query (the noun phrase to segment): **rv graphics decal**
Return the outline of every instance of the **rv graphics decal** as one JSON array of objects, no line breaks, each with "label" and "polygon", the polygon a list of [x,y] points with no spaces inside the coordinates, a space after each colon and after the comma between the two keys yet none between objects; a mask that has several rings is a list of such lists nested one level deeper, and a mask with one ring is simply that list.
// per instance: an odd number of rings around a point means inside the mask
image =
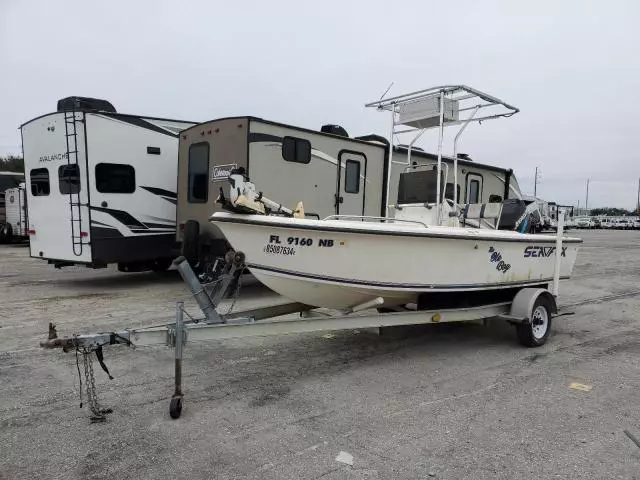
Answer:
[{"label": "rv graphics decal", "polygon": [[226,180],[231,174],[232,170],[237,169],[237,164],[226,164],[224,165],[218,165],[213,167],[212,172],[211,181],[217,181]]},{"label": "rv graphics decal", "polygon": [[[545,257],[549,257],[553,255],[556,250],[555,246],[548,247],[538,246],[527,246],[524,250],[524,258]],[[562,246],[561,256],[564,257],[566,256],[566,247]]]}]

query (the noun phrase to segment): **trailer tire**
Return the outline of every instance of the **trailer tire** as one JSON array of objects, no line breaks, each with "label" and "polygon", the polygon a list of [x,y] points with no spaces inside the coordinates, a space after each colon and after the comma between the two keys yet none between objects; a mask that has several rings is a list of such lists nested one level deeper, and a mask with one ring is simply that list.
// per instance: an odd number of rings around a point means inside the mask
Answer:
[{"label": "trailer tire", "polygon": [[184,256],[192,268],[195,268],[199,262],[199,223],[194,220],[190,220],[185,223],[182,247],[182,256]]},{"label": "trailer tire", "polygon": [[182,396],[174,396],[170,402],[170,406],[169,411],[171,419],[177,419],[181,416],[183,400]]},{"label": "trailer tire", "polygon": [[553,307],[552,303],[546,295],[540,295],[535,301],[530,316],[530,321],[516,325],[516,330],[518,339],[521,344],[527,347],[538,347],[543,345],[548,339],[551,329]]}]

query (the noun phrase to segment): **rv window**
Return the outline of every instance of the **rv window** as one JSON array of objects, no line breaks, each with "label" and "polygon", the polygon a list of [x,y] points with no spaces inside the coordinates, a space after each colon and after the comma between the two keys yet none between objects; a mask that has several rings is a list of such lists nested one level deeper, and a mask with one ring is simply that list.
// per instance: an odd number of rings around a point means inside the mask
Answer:
[{"label": "rv window", "polygon": [[285,136],[282,142],[282,155],[283,159],[290,162],[306,164],[310,163],[311,157],[311,143],[307,140],[293,137]]},{"label": "rv window", "polygon": [[189,151],[188,176],[188,201],[191,203],[206,203],[208,199],[208,186],[209,164],[209,142],[202,142],[190,146]]},{"label": "rv window", "polygon": [[131,165],[122,164],[100,163],[95,166],[96,187],[99,192],[104,193],[112,193],[129,194],[134,192],[136,187],[135,180],[135,170]]},{"label": "rv window", "polygon": [[353,160],[347,160],[345,166],[345,184],[344,188],[346,193],[351,193],[355,194],[359,193],[360,181],[360,162]]},{"label": "rv window", "polygon": [[[446,184],[445,195],[445,199],[448,199],[453,200],[453,183],[448,183]],[[460,191],[460,185],[457,185],[456,192],[456,199],[459,204],[461,202]]]},{"label": "rv window", "polygon": [[80,190],[80,174],[78,164],[73,164],[69,165],[63,165],[58,168],[59,180],[59,188],[61,194],[77,194]]},{"label": "rv window", "polygon": [[467,203],[479,203],[479,198],[480,182],[477,180],[471,180],[469,183],[469,190],[468,194]]},{"label": "rv window", "polygon": [[502,201],[502,197],[498,195],[492,194],[489,197],[489,203],[501,203]]},{"label": "rv window", "polygon": [[47,168],[40,168],[36,169],[32,169],[30,173],[31,183],[31,192],[33,196],[47,196],[50,192],[49,173]]}]

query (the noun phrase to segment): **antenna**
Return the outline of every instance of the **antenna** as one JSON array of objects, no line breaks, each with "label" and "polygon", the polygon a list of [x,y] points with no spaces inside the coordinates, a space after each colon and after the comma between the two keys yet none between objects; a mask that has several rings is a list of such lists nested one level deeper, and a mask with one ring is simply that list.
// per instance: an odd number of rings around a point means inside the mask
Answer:
[{"label": "antenna", "polygon": [[387,89],[384,92],[381,96],[379,100],[382,100],[387,94],[390,90],[394,84],[394,82],[391,82]]}]

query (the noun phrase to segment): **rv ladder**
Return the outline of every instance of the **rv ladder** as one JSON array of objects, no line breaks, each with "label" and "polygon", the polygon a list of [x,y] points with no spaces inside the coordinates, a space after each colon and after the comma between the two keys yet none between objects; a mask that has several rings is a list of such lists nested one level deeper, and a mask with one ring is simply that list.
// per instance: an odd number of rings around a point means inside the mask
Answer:
[{"label": "rv ladder", "polygon": [[[76,186],[71,180],[71,172],[67,172],[68,192],[69,200],[72,246],[74,255],[79,256],[83,254],[83,246],[89,244],[83,241],[88,232],[82,232],[82,207],[85,206],[81,201],[80,194],[80,178],[78,160],[78,141],[77,122],[83,123],[83,119],[78,119],[75,109],[64,111],[67,166],[76,165],[78,176]],[[82,112],[79,113],[84,116]]]}]

